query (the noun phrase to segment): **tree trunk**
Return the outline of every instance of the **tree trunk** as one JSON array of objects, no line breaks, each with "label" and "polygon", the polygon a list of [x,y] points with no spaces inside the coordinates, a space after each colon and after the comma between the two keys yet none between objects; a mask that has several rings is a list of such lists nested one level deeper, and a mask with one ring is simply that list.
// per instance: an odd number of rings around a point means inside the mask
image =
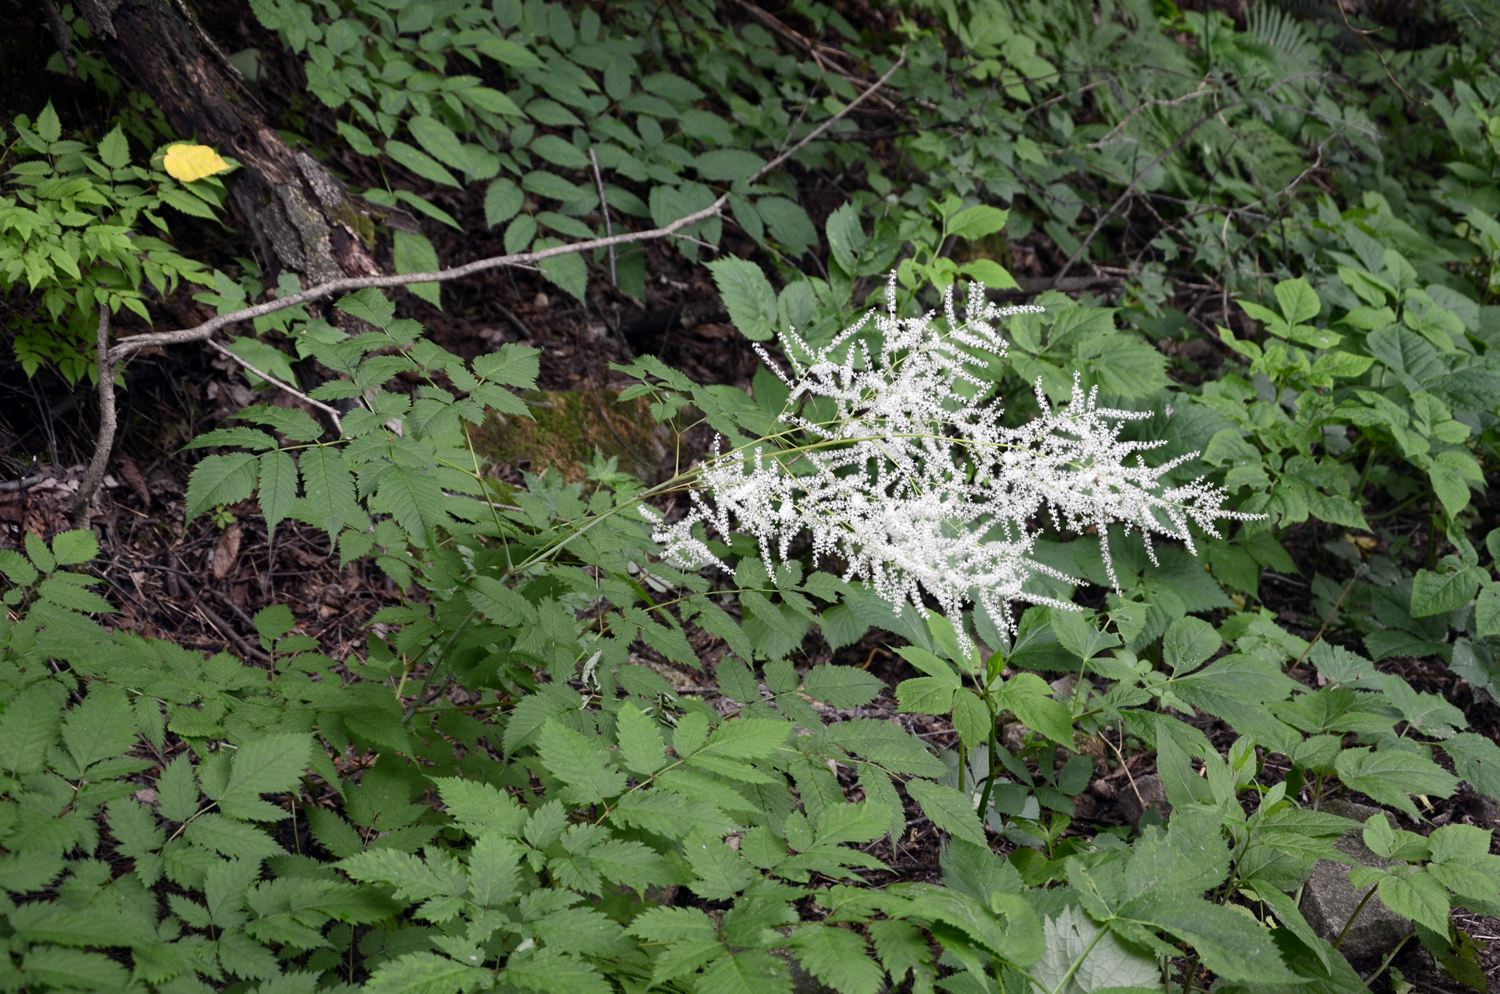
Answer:
[{"label": "tree trunk", "polygon": [[357,232],[370,227],[340,183],[310,155],[290,148],[266,120],[239,75],[180,4],[167,0],[75,0],[76,6],[102,44],[110,61],[127,79],[134,78],[155,101],[173,130],[185,140],[197,140],[237,159],[244,167],[227,178],[235,213],[255,239],[262,266],[272,279],[282,270],[297,273],[309,284],[347,276],[375,275],[383,272]]}]

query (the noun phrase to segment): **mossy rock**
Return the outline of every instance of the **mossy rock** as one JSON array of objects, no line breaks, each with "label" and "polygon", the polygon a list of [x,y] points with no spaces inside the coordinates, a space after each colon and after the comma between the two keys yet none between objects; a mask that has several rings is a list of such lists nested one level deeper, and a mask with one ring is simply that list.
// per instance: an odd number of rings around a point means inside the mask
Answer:
[{"label": "mossy rock", "polygon": [[588,388],[573,390],[538,390],[521,392],[534,417],[495,416],[474,439],[479,452],[494,463],[531,471],[553,468],[571,482],[584,479],[595,452],[618,459],[620,469],[650,481],[661,479],[670,468],[672,450],[671,431],[653,420],[645,397],[620,402],[618,389]]}]

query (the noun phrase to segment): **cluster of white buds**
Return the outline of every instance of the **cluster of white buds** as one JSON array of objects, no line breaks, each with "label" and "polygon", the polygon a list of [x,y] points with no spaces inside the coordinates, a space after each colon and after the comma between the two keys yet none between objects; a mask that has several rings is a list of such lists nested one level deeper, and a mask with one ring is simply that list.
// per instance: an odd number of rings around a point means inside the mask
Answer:
[{"label": "cluster of white buds", "polygon": [[[1260,517],[1223,508],[1226,492],[1201,480],[1168,487],[1162,478],[1192,455],[1149,466],[1141,454],[1164,443],[1121,440],[1121,427],[1149,415],[1099,406],[1096,389],[1084,392],[1075,373],[1072,397],[1055,408],[1037,384],[1041,415],[1020,427],[1003,426],[991,370],[1007,349],[995,322],[1018,313],[1038,313],[1037,306],[997,307],[974,285],[961,318],[949,288],[943,323],[931,312],[917,318],[898,317],[894,275],[887,289],[887,312],[872,311],[823,348],[813,348],[792,330],[780,336],[791,373],[783,372],[762,348],[761,357],[792,391],[780,419],[797,443],[715,453],[703,466],[688,515],[669,524],[647,510],[669,561],[690,570],[721,562],[694,530],[700,524],[726,538],[738,531],[756,537],[765,561],[785,560],[794,539],[809,537],[814,557],[842,561],[846,579],[861,580],[899,610],[908,602],[924,613],[929,598],[962,630],[961,611],[977,602],[999,623],[1014,627],[1012,604],[1029,603],[1072,609],[1074,605],[1028,590],[1028,580],[1041,573],[1075,585],[1081,582],[1035,560],[1032,548],[1044,521],[1065,534],[1096,530],[1110,584],[1119,589],[1109,545],[1109,525],[1140,531],[1153,564],[1152,535],[1168,536],[1194,549],[1189,522],[1217,537],[1216,522]],[[804,398],[827,398],[835,412],[830,420],[816,422],[804,415]]]}]

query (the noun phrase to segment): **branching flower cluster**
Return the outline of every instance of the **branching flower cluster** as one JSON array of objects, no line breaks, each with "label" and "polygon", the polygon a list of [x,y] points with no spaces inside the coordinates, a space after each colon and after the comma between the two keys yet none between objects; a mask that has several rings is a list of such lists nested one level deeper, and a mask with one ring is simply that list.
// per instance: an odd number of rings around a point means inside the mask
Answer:
[{"label": "branching flower cluster", "polygon": [[[1015,604],[1075,606],[1029,589],[1028,581],[1041,574],[1075,585],[1083,582],[1034,559],[1034,545],[1044,523],[1065,534],[1096,531],[1110,584],[1120,589],[1108,541],[1111,523],[1139,533],[1154,564],[1153,536],[1173,538],[1195,552],[1190,524],[1217,537],[1216,522],[1259,517],[1224,508],[1225,491],[1201,480],[1168,486],[1166,475],[1193,455],[1150,466],[1142,453],[1166,443],[1122,440],[1123,425],[1149,415],[1100,406],[1096,388],[1085,393],[1076,374],[1069,402],[1054,407],[1037,383],[1040,416],[1018,427],[1005,426],[989,369],[1007,350],[996,323],[1014,314],[1041,312],[1040,306],[994,306],[976,284],[960,317],[950,288],[943,322],[932,311],[917,318],[898,317],[893,279],[884,314],[873,310],[823,348],[813,348],[792,330],[780,338],[791,371],[784,371],[761,349],[761,358],[792,390],[781,420],[798,444],[716,452],[703,466],[688,515],[669,524],[649,512],[669,560],[689,570],[722,563],[696,531],[699,525],[726,538],[738,531],[756,537],[765,560],[785,560],[798,537],[810,537],[814,557],[843,561],[846,579],[862,580],[899,610],[908,603],[924,613],[929,599],[956,621],[964,607],[978,603],[998,622],[1013,626]],[[810,398],[832,402],[829,420],[812,420]]]}]

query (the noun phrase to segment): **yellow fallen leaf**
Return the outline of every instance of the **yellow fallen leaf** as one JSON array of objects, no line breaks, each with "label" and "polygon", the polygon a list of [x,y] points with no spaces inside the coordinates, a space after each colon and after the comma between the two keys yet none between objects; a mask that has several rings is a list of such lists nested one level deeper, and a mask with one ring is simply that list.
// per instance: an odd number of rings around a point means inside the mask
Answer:
[{"label": "yellow fallen leaf", "polygon": [[228,171],[232,168],[213,148],[199,144],[179,143],[168,147],[164,160],[164,168],[169,175],[182,182],[189,183]]}]

